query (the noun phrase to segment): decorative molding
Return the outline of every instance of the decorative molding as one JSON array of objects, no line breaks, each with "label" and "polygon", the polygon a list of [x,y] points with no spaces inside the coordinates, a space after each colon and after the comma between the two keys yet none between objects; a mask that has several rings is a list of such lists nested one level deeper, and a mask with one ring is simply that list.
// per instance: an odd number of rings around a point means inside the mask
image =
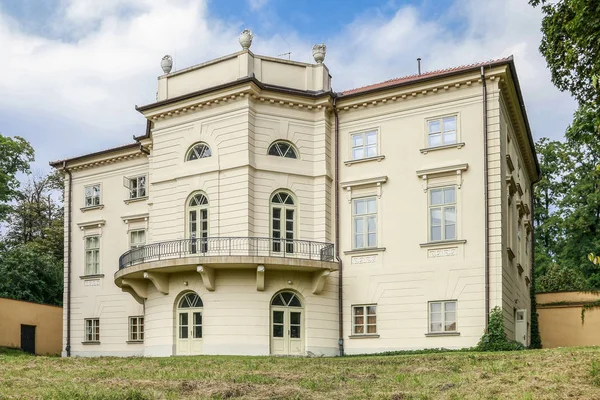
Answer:
[{"label": "decorative molding", "polygon": [[100,210],[104,208],[104,205],[102,204],[100,205],[84,207],[80,208],[81,213],[82,212],[85,212],[95,210]]},{"label": "decorative molding", "polygon": [[522,196],[524,192],[523,191],[521,186],[520,183],[516,183],[516,187],[517,191],[518,192],[520,196]]},{"label": "decorative molding", "polygon": [[101,220],[97,220],[85,222],[77,223],[77,224],[81,231],[84,231],[85,229],[98,228],[100,229],[100,236],[102,233],[102,227],[107,222],[103,219]]},{"label": "decorative molding", "polygon": [[257,265],[257,274],[256,281],[257,291],[264,291],[265,283],[265,268],[263,265],[259,265],[258,267]]},{"label": "decorative molding", "polygon": [[524,208],[525,214],[529,215],[530,213],[530,209],[527,203],[524,203]]},{"label": "decorative molding", "polygon": [[381,336],[378,334],[364,334],[360,335],[349,335],[348,338],[351,339],[369,339],[378,338]]},{"label": "decorative molding", "polygon": [[385,251],[387,249],[384,247],[378,247],[376,248],[355,249],[354,250],[344,251],[345,256],[346,255],[361,254],[373,253],[377,253]]},{"label": "decorative molding", "polygon": [[519,275],[521,275],[524,271],[524,270],[521,264],[519,263],[517,263],[517,267]]},{"label": "decorative molding", "polygon": [[506,160],[508,168],[511,173],[513,172],[515,168],[510,155],[508,154],[506,154]]},{"label": "decorative molding", "polygon": [[512,261],[515,257],[516,256],[513,250],[509,247],[507,247],[507,253],[510,260]]},{"label": "decorative molding", "polygon": [[142,340],[128,340],[127,339],[126,344],[142,344],[145,342]]},{"label": "decorative molding", "polygon": [[140,197],[128,199],[126,199],[125,198],[124,203],[127,204],[144,201],[148,200],[148,196],[144,196]]},{"label": "decorative molding", "polygon": [[103,278],[104,276],[104,274],[93,274],[89,275],[83,275],[78,277],[83,280],[88,279],[94,279]]},{"label": "decorative molding", "polygon": [[524,204],[522,200],[516,200],[516,207],[518,211],[519,217],[520,218],[522,218],[525,213],[525,211]]},{"label": "decorative molding", "polygon": [[379,156],[371,157],[353,160],[344,161],[345,166],[351,166],[355,164],[366,162],[374,161],[378,161],[379,162],[385,159],[385,155],[381,155]]},{"label": "decorative molding", "polygon": [[169,276],[166,274],[160,274],[152,272],[144,272],[143,275],[144,279],[150,280],[158,291],[168,296],[169,290]]},{"label": "decorative molding", "polygon": [[468,169],[468,163],[463,163],[465,164],[460,164],[421,170],[416,171],[417,176],[422,179],[424,192],[426,192],[429,188],[428,182],[429,178],[433,177],[446,175],[455,173],[457,177],[457,186],[459,190],[462,186],[462,173]]},{"label": "decorative molding", "polygon": [[102,343],[99,341],[82,341],[81,344],[84,345],[99,345]]},{"label": "decorative molding", "polygon": [[74,166],[72,167],[68,167],[68,169],[74,171],[93,167],[106,165],[114,163],[123,161],[127,161],[144,156],[147,157],[147,155],[136,148],[136,153],[124,155],[117,155],[98,161],[92,161],[79,165]]},{"label": "decorative molding", "polygon": [[452,248],[436,249],[429,249],[427,253],[427,257],[430,258],[450,257],[455,256],[458,254],[458,247],[450,247]]},{"label": "decorative molding", "polygon": [[460,336],[460,332],[432,332],[424,334],[427,337],[433,337],[452,336]]},{"label": "decorative molding", "polygon": [[525,276],[525,281],[527,286],[529,286],[531,281],[529,277],[527,276]]},{"label": "decorative molding", "polygon": [[454,148],[459,149],[460,149],[465,146],[465,145],[464,141],[460,143],[455,143],[446,145],[431,147],[419,149],[422,154],[427,154],[428,152],[441,150]]},{"label": "decorative molding", "polygon": [[330,271],[328,270],[323,270],[325,271],[321,271],[313,273],[312,278],[312,293],[317,295],[322,293],[325,283],[327,279],[330,275]]},{"label": "decorative molding", "polygon": [[513,174],[508,174],[505,179],[509,192],[509,196],[513,196],[516,192],[516,184],[513,176],[511,175]]},{"label": "decorative molding", "polygon": [[434,241],[420,244],[420,247],[423,248],[442,246],[456,245],[460,244],[464,244],[468,241],[466,240],[445,240],[441,241]]},{"label": "decorative molding", "polygon": [[95,287],[100,286],[100,279],[88,279],[84,280],[84,287]]},{"label": "decorative molding", "polygon": [[206,267],[201,265],[198,265],[196,269],[197,272],[201,275],[205,288],[210,291],[214,291],[215,289],[215,277],[214,270],[211,268]]},{"label": "decorative molding", "polygon": [[354,187],[369,186],[376,186],[378,191],[376,196],[381,199],[382,193],[382,184],[388,181],[388,176],[379,176],[381,177],[370,178],[353,181],[341,182],[341,187],[346,190],[347,197],[349,204],[352,199],[352,190]]},{"label": "decorative molding", "polygon": [[143,299],[147,299],[147,284],[144,280],[138,279],[121,279],[121,286],[127,286],[133,290],[139,298]]},{"label": "decorative molding", "polygon": [[145,213],[141,214],[137,214],[124,216],[121,216],[121,218],[125,224],[131,221],[138,221],[142,220],[147,221],[149,217],[149,213]]},{"label": "decorative molding", "polygon": [[377,261],[377,255],[368,255],[366,256],[359,256],[351,257],[351,263],[352,265],[356,265],[374,263]]}]

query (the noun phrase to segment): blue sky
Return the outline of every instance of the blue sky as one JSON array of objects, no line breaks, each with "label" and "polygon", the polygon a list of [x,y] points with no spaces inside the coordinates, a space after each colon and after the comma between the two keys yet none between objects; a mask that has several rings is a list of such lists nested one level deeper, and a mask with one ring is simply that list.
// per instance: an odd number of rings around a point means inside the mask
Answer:
[{"label": "blue sky", "polygon": [[0,0],[0,45],[3,60],[0,65],[0,133],[25,137],[36,149],[35,170],[48,171],[48,161],[87,153],[130,142],[133,135],[144,133],[145,121],[133,106],[153,102],[156,89],[156,78],[160,73],[160,59],[166,53],[174,56],[175,68],[179,69],[239,50],[237,36],[245,27],[256,33],[252,49],[255,53],[274,56],[291,51],[294,60],[311,61],[311,46],[324,41],[328,48],[326,62],[333,77],[334,90],[341,90],[415,73],[417,57],[422,57],[424,71],[514,55],[534,136],[561,139],[576,105],[570,97],[554,88],[539,50],[541,14],[522,0],[457,0],[389,1],[229,0]]}]

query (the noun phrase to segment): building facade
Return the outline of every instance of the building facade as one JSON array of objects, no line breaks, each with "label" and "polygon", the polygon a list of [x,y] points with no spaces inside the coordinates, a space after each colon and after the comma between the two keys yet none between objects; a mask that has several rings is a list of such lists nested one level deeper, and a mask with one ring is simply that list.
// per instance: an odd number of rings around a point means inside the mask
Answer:
[{"label": "building facade", "polygon": [[502,307],[507,335],[526,344],[529,340],[529,282],[531,271],[531,187],[540,174],[512,58],[407,77],[345,92],[333,92],[322,45],[314,47],[315,65],[255,55],[242,39],[243,51],[172,73],[166,56],[162,63],[166,73],[158,78],[157,102],[137,108],[147,121],[147,131],[131,144],[50,164],[65,172],[65,272],[64,355],[123,355],[167,356],[197,354],[290,355],[333,355],[435,347],[460,348],[475,345],[485,329],[488,309]]}]

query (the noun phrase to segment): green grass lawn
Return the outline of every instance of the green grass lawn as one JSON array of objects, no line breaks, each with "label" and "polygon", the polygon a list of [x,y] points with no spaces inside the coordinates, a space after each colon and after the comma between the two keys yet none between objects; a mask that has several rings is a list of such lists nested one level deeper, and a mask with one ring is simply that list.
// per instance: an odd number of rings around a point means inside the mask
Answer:
[{"label": "green grass lawn", "polygon": [[0,399],[268,399],[563,399],[600,399],[600,348],[566,348],[558,349],[500,353],[457,352],[410,355],[331,358],[291,358],[212,356],[156,358],[81,358],[33,357],[14,351],[0,350]]}]

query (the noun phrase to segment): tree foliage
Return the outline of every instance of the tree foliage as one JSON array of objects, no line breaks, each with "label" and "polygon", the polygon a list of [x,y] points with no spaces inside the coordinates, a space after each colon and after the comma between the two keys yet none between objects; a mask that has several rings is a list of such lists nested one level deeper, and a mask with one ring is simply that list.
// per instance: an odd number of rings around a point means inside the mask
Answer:
[{"label": "tree foliage", "polygon": [[561,0],[557,1],[535,0],[529,0],[530,4],[535,7],[540,6],[544,15],[541,28],[543,35],[542,41],[539,49],[544,57],[551,72],[553,84],[561,90],[568,91],[582,104],[598,104],[600,97],[600,0]]},{"label": "tree foliage", "polygon": [[600,135],[598,127],[598,107],[588,105],[580,107],[575,113],[573,122],[567,129],[564,142],[552,141],[541,139],[536,144],[543,176],[542,181],[537,184],[535,190],[535,223],[536,227],[535,248],[536,259],[535,272],[538,278],[536,290],[541,291],[600,289],[600,268],[589,260],[589,253],[600,254]]},{"label": "tree foliage", "polygon": [[0,221],[3,221],[10,208],[8,203],[14,199],[18,192],[19,184],[17,177],[18,172],[25,173],[29,171],[29,165],[34,159],[34,150],[26,140],[18,136],[13,138],[7,137],[0,134]]},{"label": "tree foliage", "polygon": [[506,351],[523,350],[524,346],[518,342],[509,340],[506,335],[504,328],[504,320],[501,307],[496,307],[491,310],[489,318],[489,323],[486,331],[475,348],[478,351]]}]

